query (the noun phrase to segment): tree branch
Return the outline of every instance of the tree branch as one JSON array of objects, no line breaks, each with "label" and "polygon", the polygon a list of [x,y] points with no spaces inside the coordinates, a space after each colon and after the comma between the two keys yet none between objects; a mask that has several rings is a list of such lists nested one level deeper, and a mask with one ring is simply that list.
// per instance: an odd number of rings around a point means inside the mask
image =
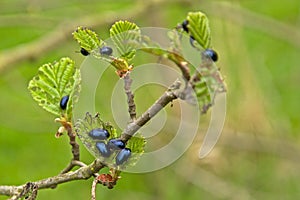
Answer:
[{"label": "tree branch", "polygon": [[[38,189],[42,189],[51,188],[55,187],[55,186],[63,183],[72,181],[77,180],[89,179],[91,177],[101,169],[106,166],[100,162],[102,161],[96,159],[94,162],[87,166],[82,167],[75,171],[70,172],[61,174],[31,183],[31,184],[35,185]],[[12,196],[11,199],[12,200],[18,199],[18,196],[23,192],[25,187],[29,183],[19,186],[0,186],[0,193],[1,195]]]}]

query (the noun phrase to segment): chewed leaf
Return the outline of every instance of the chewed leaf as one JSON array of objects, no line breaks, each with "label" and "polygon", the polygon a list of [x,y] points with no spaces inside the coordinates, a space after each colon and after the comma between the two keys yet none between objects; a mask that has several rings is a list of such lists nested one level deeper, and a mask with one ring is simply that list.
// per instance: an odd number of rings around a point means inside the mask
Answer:
[{"label": "chewed leaf", "polygon": [[212,98],[208,85],[205,80],[205,78],[201,78],[201,80],[200,81],[195,83],[195,88],[194,88],[196,95],[197,100],[202,113],[205,113],[207,110],[212,104]]},{"label": "chewed leaf", "polygon": [[141,33],[139,28],[136,24],[126,21],[118,21],[111,27],[110,31],[110,35],[117,48],[118,51],[122,58],[123,58],[129,61],[130,60],[135,56],[136,49],[139,44],[141,36]]},{"label": "chewed leaf", "polygon": [[[75,127],[76,133],[81,141],[90,153],[96,158],[100,159],[104,163],[110,167],[114,168],[123,169],[127,166],[136,164],[136,163],[144,151],[145,143],[145,139],[139,134],[131,138],[127,143],[125,148],[125,143],[120,140],[119,141],[120,135],[113,126],[109,123],[103,122],[99,115],[92,116],[90,113],[86,113],[85,119],[80,119],[76,122]],[[124,158],[124,150],[130,151],[130,156],[128,153]],[[123,143],[121,147],[117,148],[120,144],[118,143]]]},{"label": "chewed leaf", "polygon": [[[74,94],[79,92],[80,88],[80,74],[79,70],[74,65],[74,61],[66,57],[67,58],[62,58],[57,62],[45,64],[39,68],[38,73],[29,83],[28,88],[32,95],[33,99],[37,101],[40,106],[49,112],[57,116],[60,116],[67,113],[67,117],[71,118],[71,114],[74,101],[72,99]],[[65,96],[69,96],[66,106],[62,108],[60,105],[61,98]]]},{"label": "chewed leaf", "polygon": [[171,47],[170,51],[177,51],[175,52],[180,53],[182,52],[181,47],[181,37],[179,33],[178,35],[178,32],[174,30],[172,30],[168,32],[168,37],[170,40]]},{"label": "chewed leaf", "polygon": [[[203,53],[202,58],[202,62],[200,66],[195,73],[192,80],[191,81],[192,86],[196,96],[196,99],[200,108],[202,113],[206,113],[209,108],[214,104],[214,100],[217,94],[220,93],[226,92],[226,87],[223,79],[217,67],[214,62],[210,58],[205,56]],[[187,92],[192,93],[192,90]],[[186,100],[190,101],[190,98]],[[196,102],[191,102],[194,103]]]},{"label": "chewed leaf", "polygon": [[212,47],[211,46],[211,34],[210,32],[209,21],[205,14],[201,12],[189,12],[187,18],[188,23],[187,27],[192,37],[205,49]]},{"label": "chewed leaf", "polygon": [[[76,122],[75,127],[76,134],[77,134],[79,138],[86,148],[94,157],[99,159],[109,165],[113,165],[113,159],[115,155],[114,151],[112,153],[108,155],[107,152],[104,156],[102,150],[106,148],[107,141],[112,138],[116,138],[120,136],[117,132],[115,128],[109,123],[105,122],[102,121],[99,114],[94,115],[93,117],[90,113],[86,113],[86,115],[84,119],[80,119]],[[109,133],[109,137],[105,140],[101,139],[101,140],[95,138],[91,133],[96,132],[94,131],[98,129],[105,130]]]},{"label": "chewed leaf", "polygon": [[100,40],[95,32],[87,28],[81,27],[81,26],[77,28],[77,30],[72,33],[74,38],[79,44],[81,47],[82,48],[89,52],[96,49],[100,46],[102,46],[103,42],[104,41]]}]

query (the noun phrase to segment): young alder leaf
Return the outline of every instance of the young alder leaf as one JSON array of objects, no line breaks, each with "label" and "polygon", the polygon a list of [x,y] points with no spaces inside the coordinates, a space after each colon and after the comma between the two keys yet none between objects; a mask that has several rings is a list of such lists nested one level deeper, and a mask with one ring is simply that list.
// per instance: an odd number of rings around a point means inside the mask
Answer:
[{"label": "young alder leaf", "polygon": [[[71,116],[71,112],[74,101],[72,98],[75,94],[79,92],[80,88],[80,74],[79,70],[74,65],[74,61],[67,57],[62,58],[57,62],[45,64],[40,67],[37,74],[29,83],[28,88],[34,100],[37,101],[40,106],[49,112],[57,116],[61,116],[67,114],[69,120]],[[69,100],[65,111],[60,106],[60,102],[63,97],[69,95]]]},{"label": "young alder leaf", "polygon": [[67,115],[69,119],[71,119],[73,108],[75,103],[78,102],[80,90],[81,90],[81,77],[80,70],[78,69],[76,69],[75,74],[74,72],[73,79],[74,81],[72,89],[70,95],[66,110]]},{"label": "young alder leaf", "polygon": [[201,12],[189,12],[187,16],[188,25],[187,26],[190,33],[193,38],[205,49],[210,48],[211,46],[211,34],[210,32],[209,21],[205,14]]},{"label": "young alder leaf", "polygon": [[131,149],[132,154],[128,161],[129,162],[126,162],[124,167],[128,166],[126,165],[134,166],[138,161],[140,157],[144,152],[145,147],[146,143],[146,141],[144,137],[139,133],[138,133],[131,137],[130,139],[127,143],[126,147]]},{"label": "young alder leaf", "polygon": [[141,32],[139,28],[136,24],[126,21],[119,21],[112,25],[112,26],[110,30],[110,35],[117,48],[118,52],[120,53],[121,57],[129,61],[135,56],[136,49],[139,45],[141,36]]},{"label": "young alder leaf", "polygon": [[79,44],[79,45],[90,53],[92,51],[99,48],[99,46],[102,46],[104,42],[98,38],[97,34],[93,31],[87,28],[79,26],[73,33],[72,33],[74,38]]}]

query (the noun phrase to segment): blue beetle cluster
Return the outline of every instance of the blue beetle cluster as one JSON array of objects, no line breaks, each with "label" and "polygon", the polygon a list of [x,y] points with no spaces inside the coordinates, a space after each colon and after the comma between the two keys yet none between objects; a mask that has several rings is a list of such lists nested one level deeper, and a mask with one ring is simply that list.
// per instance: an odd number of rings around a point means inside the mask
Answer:
[{"label": "blue beetle cluster", "polygon": [[122,140],[115,138],[109,140],[107,139],[111,136],[110,135],[108,131],[104,129],[97,128],[92,130],[87,134],[92,138],[92,139],[97,140],[96,145],[96,147],[99,152],[103,157],[108,158],[112,153],[116,152],[117,154],[115,158],[116,165],[121,165],[128,160],[131,155],[131,149],[127,148],[125,148],[125,144]]}]

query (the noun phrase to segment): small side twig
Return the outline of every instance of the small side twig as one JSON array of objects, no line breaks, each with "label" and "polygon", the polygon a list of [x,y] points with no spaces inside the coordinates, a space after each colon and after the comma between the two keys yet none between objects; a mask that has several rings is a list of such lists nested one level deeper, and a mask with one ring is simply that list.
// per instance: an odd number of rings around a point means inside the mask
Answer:
[{"label": "small side twig", "polygon": [[62,170],[60,174],[62,174],[66,173],[70,171],[76,166],[83,167],[87,166],[86,164],[80,161],[76,160],[72,160],[65,169]]},{"label": "small side twig", "polygon": [[124,89],[127,96],[128,110],[130,117],[132,123],[136,118],[136,106],[134,100],[134,95],[132,91],[131,90],[132,79],[130,77],[130,73],[127,73],[124,77]]},{"label": "small side twig", "polygon": [[188,66],[189,64],[183,57],[175,53],[171,52],[168,54],[168,58],[175,63],[180,70],[181,70],[183,78],[187,81],[189,81],[191,77],[190,76],[190,70]]},{"label": "small side twig", "polygon": [[91,191],[91,200],[96,200],[96,187],[98,183],[99,182],[97,178],[95,178],[92,184]]}]

